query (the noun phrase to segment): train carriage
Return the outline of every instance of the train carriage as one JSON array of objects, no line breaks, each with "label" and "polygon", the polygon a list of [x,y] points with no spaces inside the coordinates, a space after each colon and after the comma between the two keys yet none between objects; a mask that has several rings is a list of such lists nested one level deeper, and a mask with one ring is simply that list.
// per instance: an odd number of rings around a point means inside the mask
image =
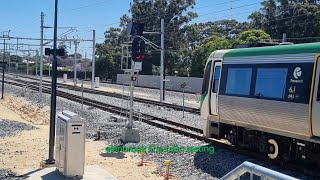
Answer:
[{"label": "train carriage", "polygon": [[264,153],[272,159],[282,159],[298,161],[310,162],[320,157],[320,85],[319,81],[320,77],[320,55],[320,43],[307,43],[309,44],[286,45],[282,45],[267,47],[245,48],[238,49],[220,50],[213,52],[208,58],[204,72],[201,99],[201,116],[203,127],[204,136],[221,139],[226,139],[233,144],[256,151]]}]

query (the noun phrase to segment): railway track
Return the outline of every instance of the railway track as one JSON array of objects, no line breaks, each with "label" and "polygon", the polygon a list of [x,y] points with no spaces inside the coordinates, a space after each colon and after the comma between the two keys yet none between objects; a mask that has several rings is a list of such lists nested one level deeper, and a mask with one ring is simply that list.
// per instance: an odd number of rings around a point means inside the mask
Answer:
[{"label": "railway track", "polygon": [[[320,177],[319,169],[315,170],[315,168],[303,165],[298,165],[297,163],[285,162],[285,163],[281,160],[272,160],[268,159],[266,155],[261,155],[263,154],[253,152],[249,150],[231,145],[215,139],[209,138],[204,137],[202,134],[203,130],[196,128],[183,124],[161,118],[153,116],[148,114],[138,113],[134,113],[133,116],[134,120],[141,121],[145,123],[153,126],[180,134],[191,138],[200,140],[213,145],[217,147],[236,152],[236,153],[241,154],[252,157],[252,158],[259,159],[274,165],[279,165],[286,168],[290,170],[301,172],[311,176]],[[83,98],[83,102],[81,96],[79,96],[61,91],[57,90],[57,96],[76,102],[80,103],[82,102],[86,105],[100,109],[106,111],[118,114],[123,113],[127,113],[130,111],[127,109],[122,109],[116,106],[115,106],[86,98]],[[20,79],[19,82],[6,81],[5,84],[10,84],[15,86],[24,87],[36,91],[38,91],[39,86],[28,82],[23,83]],[[43,93],[51,94],[51,89],[47,87],[43,87]]]},{"label": "railway track", "polygon": [[[84,104],[90,106],[106,111],[113,113],[120,114],[125,114],[129,113],[129,109],[124,109],[120,107],[108,104],[98,101],[83,97],[76,95],[69,93],[57,90],[57,96],[73,101]],[[175,126],[180,128],[187,129],[200,134],[203,132],[202,130],[194,127],[179,123],[161,118],[153,116],[148,114],[140,113],[134,113],[133,116],[135,120],[140,120],[147,123],[153,125],[151,124],[162,126],[164,127],[164,124],[168,124],[171,126]],[[37,91],[39,87],[33,83],[28,82],[23,80],[11,79],[17,82],[7,81],[5,83],[21,87],[25,87],[32,90]],[[44,86],[43,91],[44,93],[51,94],[51,88],[45,87]],[[174,129],[169,129],[172,130]]]},{"label": "railway track", "polygon": [[[195,114],[200,114],[200,110],[196,108],[186,107],[187,106],[184,107],[180,105],[173,104],[151,100],[149,99],[134,97],[134,99],[133,100],[137,102],[148,104],[170,108],[176,110],[183,111],[181,110]],[[129,99],[130,98],[129,96],[118,93],[114,93],[98,90],[96,90],[88,88],[83,88],[83,92],[87,93],[100,95],[112,97]],[[61,83],[57,83],[58,88],[62,88],[77,91],[81,91],[81,87],[70,85],[65,84]],[[21,75],[11,74],[12,75],[30,79],[39,81],[37,80],[39,79]],[[43,80],[43,85],[51,86],[51,81]]]}]

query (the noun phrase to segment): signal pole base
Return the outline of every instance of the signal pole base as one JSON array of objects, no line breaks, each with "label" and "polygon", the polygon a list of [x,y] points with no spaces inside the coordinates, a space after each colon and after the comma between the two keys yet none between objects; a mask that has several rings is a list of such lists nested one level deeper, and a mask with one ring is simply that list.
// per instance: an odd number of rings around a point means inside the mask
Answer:
[{"label": "signal pole base", "polygon": [[55,161],[52,162],[47,159],[48,160],[44,160],[40,162],[40,167],[46,168],[51,167],[56,167]]},{"label": "signal pole base", "polygon": [[139,130],[136,128],[129,129],[127,128],[123,128],[121,134],[121,141],[125,143],[129,143],[131,142],[136,143],[140,142],[140,137]]}]

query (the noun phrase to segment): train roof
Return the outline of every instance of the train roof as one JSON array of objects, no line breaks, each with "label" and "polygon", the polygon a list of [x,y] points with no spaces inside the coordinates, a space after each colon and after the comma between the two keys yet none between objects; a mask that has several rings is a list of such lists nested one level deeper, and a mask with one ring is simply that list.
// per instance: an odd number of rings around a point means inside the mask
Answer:
[{"label": "train roof", "polygon": [[282,45],[275,46],[259,47],[251,48],[247,48],[233,49],[229,51],[224,54],[224,58],[240,57],[257,56],[275,55],[290,54],[314,53],[320,53],[320,43],[305,43],[303,44]]},{"label": "train roof", "polygon": [[232,49],[224,49],[222,50],[217,50],[211,53],[209,57],[210,58],[223,58],[225,54],[231,50]]}]

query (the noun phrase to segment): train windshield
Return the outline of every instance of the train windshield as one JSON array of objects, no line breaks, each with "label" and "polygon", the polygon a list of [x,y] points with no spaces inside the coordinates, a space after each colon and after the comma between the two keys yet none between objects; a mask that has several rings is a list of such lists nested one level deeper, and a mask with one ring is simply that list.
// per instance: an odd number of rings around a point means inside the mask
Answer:
[{"label": "train windshield", "polygon": [[207,93],[209,84],[210,77],[210,73],[212,64],[212,61],[209,61],[207,64],[206,68],[204,72],[203,78],[202,91],[201,93],[203,94]]}]

